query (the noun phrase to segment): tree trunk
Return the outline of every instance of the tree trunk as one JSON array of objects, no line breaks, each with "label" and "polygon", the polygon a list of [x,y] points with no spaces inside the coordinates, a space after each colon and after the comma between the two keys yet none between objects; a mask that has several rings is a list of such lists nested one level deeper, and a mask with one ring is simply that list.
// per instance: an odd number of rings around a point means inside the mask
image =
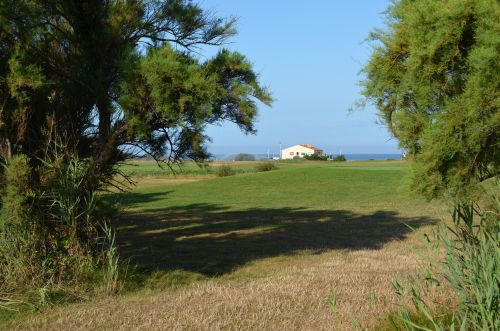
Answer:
[{"label": "tree trunk", "polygon": [[11,145],[9,139],[5,138],[0,138],[0,157],[4,159],[5,160],[9,160],[11,157]]}]

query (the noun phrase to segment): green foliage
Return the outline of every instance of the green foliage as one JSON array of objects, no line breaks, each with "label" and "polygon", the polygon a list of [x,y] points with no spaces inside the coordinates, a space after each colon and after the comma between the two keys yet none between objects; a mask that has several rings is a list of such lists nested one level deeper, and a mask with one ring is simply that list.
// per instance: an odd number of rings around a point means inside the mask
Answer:
[{"label": "green foliage", "polygon": [[105,237],[105,244],[104,249],[102,254],[104,267],[104,276],[103,278],[105,290],[106,293],[110,294],[118,292],[120,289],[120,260],[119,255],[117,251],[116,239],[115,234],[111,228],[109,227],[107,223],[104,223],[103,230]]},{"label": "green foliage", "polygon": [[346,160],[345,156],[341,154],[336,156],[332,159],[332,161],[341,162],[345,162]]},{"label": "green foliage", "polygon": [[[439,228],[433,241],[427,240],[427,254],[423,255],[428,266],[419,272],[421,276],[410,280],[409,287],[405,287],[399,282],[395,282],[396,292],[404,297],[409,297],[414,306],[413,312],[409,310],[402,310],[394,321],[395,329],[416,330],[430,329],[435,330],[498,330],[500,326],[498,318],[500,311],[500,240],[499,236],[500,230],[500,181],[498,181],[496,191],[489,192],[497,203],[489,209],[483,212],[476,204],[457,205],[453,214],[454,226],[446,228]],[[451,287],[459,305],[452,309],[447,302],[430,304],[427,294],[433,291],[434,295],[441,290],[447,293]],[[440,317],[439,311],[445,311],[444,318]],[[445,253],[444,259],[441,259],[443,249]]]},{"label": "green foliage", "polygon": [[254,161],[256,160],[255,155],[246,153],[239,153],[234,157],[234,161]]},{"label": "green foliage", "polygon": [[328,160],[328,156],[326,155],[322,155],[314,153],[313,154],[307,155],[304,156],[305,159],[310,160],[315,160],[326,161]]},{"label": "green foliage", "polygon": [[387,31],[375,30],[370,37],[374,40],[372,57],[364,69],[366,77],[363,83],[365,99],[377,105],[381,119],[386,123],[390,130],[416,162],[413,172],[413,188],[429,198],[441,196],[446,192],[456,197],[468,197],[477,187],[477,183],[499,175],[500,145],[499,139],[500,125],[500,97],[498,93],[500,85],[500,62],[498,56],[500,45],[500,3],[495,0],[463,0],[443,1],[421,0],[416,1],[403,0],[394,3],[387,12]]},{"label": "green foliage", "polygon": [[256,171],[259,172],[263,172],[267,171],[276,170],[278,169],[278,167],[276,163],[271,161],[266,161],[268,162],[259,163],[259,164],[255,166]]},{"label": "green foliage", "polygon": [[30,188],[29,171],[28,161],[27,157],[23,155],[19,155],[12,158],[7,165],[5,165],[4,181],[5,181],[1,196],[2,198],[2,207],[0,210],[0,230],[8,226],[21,224],[26,219],[30,217],[29,199],[33,194]]},{"label": "green foliage", "polygon": [[33,213],[31,205],[34,193],[30,187],[29,169],[27,157],[21,155],[13,157],[5,167],[5,185],[1,191],[2,203],[2,207],[0,211],[0,285],[0,289],[6,284],[13,282],[23,282],[33,277],[41,266],[39,259],[43,256],[43,238],[37,236],[40,226]]},{"label": "green foliage", "polygon": [[333,314],[335,314],[337,311],[338,303],[337,299],[337,295],[336,290],[333,290],[332,292],[329,300],[330,308]]},{"label": "green foliage", "polygon": [[214,123],[218,122],[222,119],[230,121],[234,123],[245,132],[250,133],[255,133],[254,122],[257,111],[257,100],[269,106],[273,100],[269,90],[259,84],[257,75],[252,69],[252,64],[242,54],[223,49],[211,60],[207,61],[204,65],[207,71],[214,74],[217,82],[215,98],[212,103],[212,115],[208,123]]},{"label": "green foliage", "polygon": [[215,173],[217,177],[224,177],[231,176],[236,174],[236,172],[231,166],[227,165],[222,165],[215,168]]}]

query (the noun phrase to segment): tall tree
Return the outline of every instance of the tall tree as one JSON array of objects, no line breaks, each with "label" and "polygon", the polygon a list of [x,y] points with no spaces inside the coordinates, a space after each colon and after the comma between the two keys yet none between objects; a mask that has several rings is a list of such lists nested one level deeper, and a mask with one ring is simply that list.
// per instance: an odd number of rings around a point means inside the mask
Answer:
[{"label": "tall tree", "polygon": [[365,97],[378,108],[380,116],[400,143],[416,161],[413,173],[413,187],[430,198],[439,196],[446,192],[459,197],[469,195],[477,183],[499,175],[500,148],[500,3],[495,0],[403,0],[394,2],[387,12],[387,30],[375,30],[371,36],[375,46],[369,62],[364,69],[367,78],[363,81]]},{"label": "tall tree", "polygon": [[94,166],[95,186],[99,187],[110,177],[116,164],[139,150],[160,160],[175,161],[187,158],[200,160],[206,157],[204,130],[207,124],[232,121],[247,133],[254,132],[253,122],[256,114],[256,100],[270,105],[271,97],[268,91],[260,85],[250,63],[243,55],[223,49],[213,58],[201,63],[196,56],[207,46],[220,46],[235,33],[234,18],[225,19],[216,17],[189,0],[42,0],[5,0],[0,3],[0,154],[4,159],[13,153],[27,154],[33,162],[45,156],[47,139],[59,138],[66,148],[76,151],[79,157],[91,159]]}]

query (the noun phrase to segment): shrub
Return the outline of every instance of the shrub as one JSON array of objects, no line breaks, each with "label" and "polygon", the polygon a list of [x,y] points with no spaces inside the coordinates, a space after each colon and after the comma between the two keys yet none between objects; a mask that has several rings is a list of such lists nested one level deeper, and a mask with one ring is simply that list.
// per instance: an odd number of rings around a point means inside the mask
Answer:
[{"label": "shrub", "polygon": [[255,161],[256,159],[254,155],[252,154],[244,153],[240,153],[235,156],[234,161]]},{"label": "shrub", "polygon": [[255,166],[256,171],[258,172],[262,172],[274,170],[278,169],[278,167],[276,163],[269,161],[258,164],[258,165]]},{"label": "shrub", "polygon": [[0,289],[8,284],[26,282],[35,275],[37,274],[43,262],[44,251],[43,238],[41,235],[36,235],[41,231],[40,224],[32,211],[30,201],[34,194],[30,187],[30,176],[27,157],[22,155],[18,155],[13,157],[5,166],[4,173],[4,185],[1,196],[2,202],[2,207],[0,214]]},{"label": "shrub", "polygon": [[328,160],[328,156],[326,155],[312,154],[310,155],[305,155],[304,158],[308,160],[315,160],[326,161]]},{"label": "shrub", "polygon": [[341,154],[336,156],[331,160],[337,162],[342,162],[346,161],[346,159],[344,155]]},{"label": "shrub", "polygon": [[217,177],[222,177],[231,176],[236,174],[235,170],[230,166],[228,165],[222,165],[215,168],[215,173]]},{"label": "shrub", "polygon": [[[89,188],[88,174],[91,164],[85,160],[81,160],[69,154],[58,151],[45,160],[38,159],[34,161],[23,155],[15,155],[8,161],[4,171],[4,184],[1,189],[2,208],[0,212],[0,291],[11,292],[15,290],[23,292],[42,288],[46,291],[64,284],[73,286],[81,280],[86,279],[110,262],[117,264],[115,244],[109,228],[104,232],[102,227],[106,220],[98,214],[98,203],[95,192]],[[117,278],[109,273],[115,270],[101,270],[109,275],[108,279],[116,284],[111,288],[116,288]],[[32,176],[30,163],[37,164],[37,177]]]}]

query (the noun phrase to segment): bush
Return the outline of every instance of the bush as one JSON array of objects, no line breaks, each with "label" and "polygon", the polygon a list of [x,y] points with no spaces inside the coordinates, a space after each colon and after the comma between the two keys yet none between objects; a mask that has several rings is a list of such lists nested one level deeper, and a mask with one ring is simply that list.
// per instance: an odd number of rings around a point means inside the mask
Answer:
[{"label": "bush", "polygon": [[262,172],[274,170],[278,169],[278,168],[277,164],[271,161],[266,161],[268,162],[264,162],[257,165],[256,166],[255,168],[257,172]]},{"label": "bush", "polygon": [[342,162],[346,161],[346,159],[344,155],[341,154],[336,156],[331,160],[337,162]]},{"label": "bush", "polygon": [[222,177],[231,176],[236,174],[236,172],[231,166],[227,165],[222,165],[215,168],[215,173],[217,177]]},{"label": "bush", "polygon": [[[114,284],[108,288],[116,288],[117,278],[117,270],[105,269],[106,264],[117,266],[117,255],[110,228],[103,230],[106,220],[98,214],[98,203],[95,192],[88,187],[88,176],[90,169],[90,163],[60,151],[46,159],[33,161],[23,155],[13,156],[5,166],[3,187],[0,188],[2,207],[0,211],[0,292],[10,292],[15,291],[26,292],[41,288],[45,291],[63,285],[73,286],[81,280],[86,279],[97,273],[111,276],[105,278]],[[37,177],[32,176],[30,163],[37,164]]]},{"label": "bush", "polygon": [[10,284],[27,282],[40,271],[44,255],[43,236],[39,235],[41,225],[35,218],[31,208],[31,199],[34,194],[30,188],[28,158],[22,154],[14,157],[5,165],[4,174],[4,186],[1,193],[2,205],[0,212],[0,285],[0,289]]},{"label": "bush", "polygon": [[328,160],[328,156],[327,155],[311,154],[309,155],[305,155],[304,158],[308,160],[315,160],[326,161]]},{"label": "bush", "polygon": [[240,153],[235,156],[234,161],[255,161],[256,159],[254,155],[252,154],[244,153]]},{"label": "bush", "polygon": [[[453,214],[453,227],[439,228],[431,242],[428,238],[426,242],[427,248],[426,261],[429,265],[420,272],[422,276],[410,280],[409,289],[395,281],[395,286],[398,292],[407,302],[405,297],[409,296],[413,305],[412,309],[405,309],[397,314],[393,324],[401,326],[408,330],[431,328],[435,330],[500,330],[500,293],[499,289],[500,277],[500,243],[499,238],[500,224],[499,220],[500,204],[500,180],[493,198],[494,205],[488,211],[482,211],[476,203],[457,204]],[[431,303],[426,298],[432,291],[435,302],[436,291],[449,291],[450,288],[454,293],[458,305],[452,310],[447,302],[436,302]],[[444,248],[444,259],[440,258]],[[441,317],[437,317],[436,312],[440,312]],[[449,299],[445,292],[442,296]]]}]

